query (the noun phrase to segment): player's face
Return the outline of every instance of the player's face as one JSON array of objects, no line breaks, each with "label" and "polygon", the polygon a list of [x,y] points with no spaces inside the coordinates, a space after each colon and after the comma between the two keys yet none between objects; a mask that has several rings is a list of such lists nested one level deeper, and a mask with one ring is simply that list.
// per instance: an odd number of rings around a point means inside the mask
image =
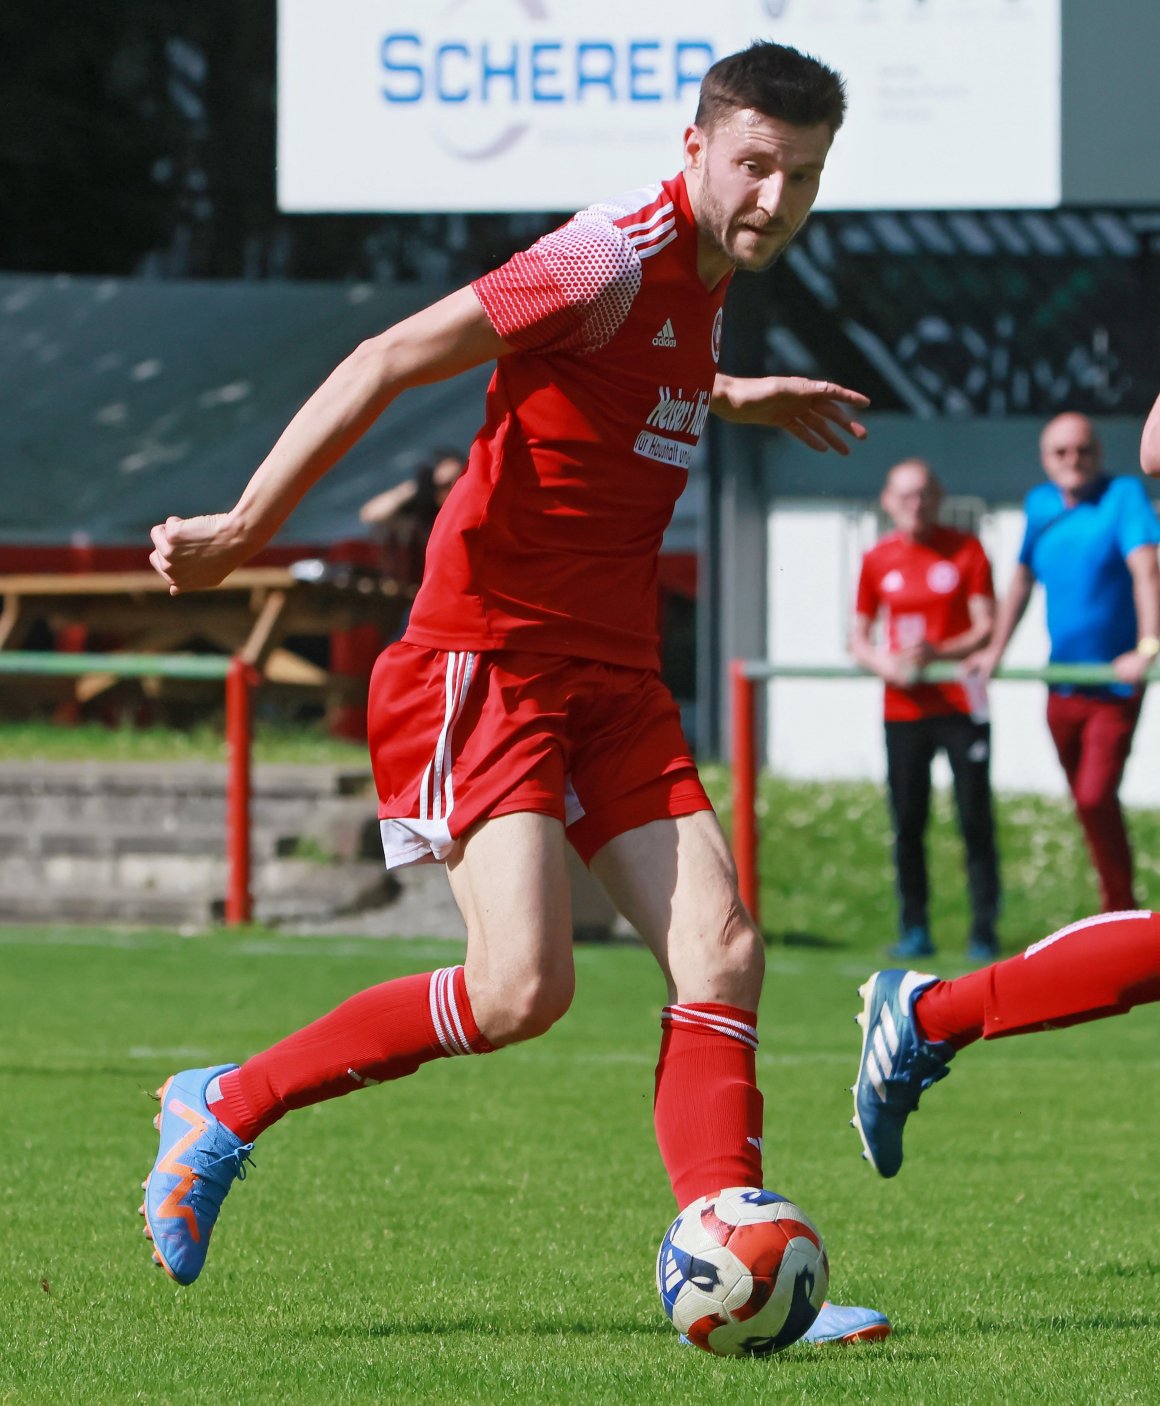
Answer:
[{"label": "player's face", "polygon": [[754,270],[765,269],[781,254],[805,221],[816,197],[832,137],[828,124],[800,128],[749,109],[731,111],[707,131],[692,126],[686,134],[685,153],[686,179],[699,231],[703,255],[701,268],[720,277],[732,267]]},{"label": "player's face", "polygon": [[926,536],[937,521],[941,495],[938,483],[922,463],[905,463],[895,467],[890,474],[881,496],[882,506],[896,529],[905,536],[918,540]]},{"label": "player's face", "polygon": [[1041,462],[1048,477],[1066,497],[1082,496],[1087,487],[1098,477],[1102,469],[1100,446],[1091,423],[1085,416],[1070,413],[1058,416],[1045,427],[1040,440]]}]

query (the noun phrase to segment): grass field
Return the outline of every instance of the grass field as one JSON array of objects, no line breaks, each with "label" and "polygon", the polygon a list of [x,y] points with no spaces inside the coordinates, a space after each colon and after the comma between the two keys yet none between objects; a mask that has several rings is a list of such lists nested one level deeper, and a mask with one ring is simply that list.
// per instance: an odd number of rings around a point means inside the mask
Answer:
[{"label": "grass field", "polygon": [[[854,1047],[852,987],[867,965],[852,952],[774,950],[759,1069],[767,1095],[768,1180],[806,1204],[828,1235],[836,1296],[887,1308],[897,1329],[888,1344],[841,1352],[796,1348],[771,1363],[723,1363],[677,1349],[650,1286],[655,1243],[672,1210],[650,1135],[649,1098],[659,992],[647,958],[636,949],[581,949],[577,1008],[544,1042],[487,1060],[432,1065],[412,1080],[305,1112],[265,1135],[252,1176],[231,1195],[204,1280],[182,1292],[149,1266],[135,1189],[153,1154],[150,1090],[174,1067],[252,1051],[362,984],[448,960],[443,944],[291,941],[262,935],[200,939],[55,931],[7,934],[2,952],[4,1018],[1,1039],[5,1330],[0,1341],[0,1397],[6,1401],[625,1402],[700,1399],[707,1392],[731,1400],[1156,1401],[1160,1339],[1160,1230],[1155,1209],[1157,1022],[1154,1009],[1096,1027],[970,1051],[914,1122],[904,1176],[883,1184],[858,1160],[845,1091]],[[174,1022],[178,999],[191,1027]]]},{"label": "grass field", "polygon": [[[135,1207],[156,1145],[149,1092],[176,1067],[244,1056],[368,983],[457,960],[454,943],[293,939],[259,931],[198,937],[72,929],[0,930],[0,1190],[1,1402],[615,1403],[674,1402],[1154,1402],[1160,1399],[1160,1217],[1156,1209],[1160,1011],[966,1051],[910,1127],[907,1165],[897,1182],[881,1182],[860,1159],[846,1092],[856,1055],[855,990],[891,933],[880,798],[869,788],[768,787],[765,911],[774,928],[758,1070],[766,1094],[767,1180],[811,1211],[829,1242],[834,1297],[884,1308],[896,1327],[887,1343],[849,1350],[794,1348],[768,1362],[725,1362],[678,1348],[651,1285],[656,1244],[674,1209],[651,1136],[651,1084],[662,990],[646,954],[632,947],[581,947],[574,1011],[543,1041],[485,1059],[436,1062],[411,1079],[301,1112],[263,1136],[252,1175],[230,1195],[203,1280],[180,1291],[152,1267]],[[1010,941],[1022,941],[1090,908],[1087,871],[1063,809],[1044,802],[1034,840],[1020,800],[1003,809]],[[959,972],[959,857],[941,822],[934,847],[943,974]],[[1136,835],[1153,854],[1155,817],[1137,816]]]}]

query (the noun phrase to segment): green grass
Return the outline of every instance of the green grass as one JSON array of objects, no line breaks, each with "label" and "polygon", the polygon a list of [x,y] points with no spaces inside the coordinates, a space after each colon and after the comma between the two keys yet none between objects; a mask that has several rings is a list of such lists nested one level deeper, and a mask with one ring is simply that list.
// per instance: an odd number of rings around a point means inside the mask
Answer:
[{"label": "green grass", "polygon": [[180,1291],[152,1268],[135,1206],[155,1145],[150,1091],[175,1067],[246,1055],[369,983],[456,960],[454,943],[292,939],[261,932],[184,938],[165,933],[9,929],[0,934],[0,1210],[1,1402],[538,1403],[885,1401],[906,1403],[1155,1401],[1160,1387],[1160,1221],[1156,1214],[1158,1027],[1154,1008],[1098,1025],[968,1050],[910,1128],[907,1166],[897,1182],[880,1182],[858,1158],[846,1091],[855,1058],[854,987],[876,958],[859,933],[831,931],[827,947],[772,947],[758,1071],[765,1090],[768,1182],[801,1200],[825,1230],[837,1298],[884,1307],[897,1327],[888,1343],[851,1350],[792,1349],[768,1362],[726,1362],[678,1349],[651,1286],[656,1243],[673,1210],[651,1135],[651,1083],[662,989],[647,955],[631,947],[579,948],[575,1009],[542,1041],[484,1059],[437,1061],[411,1079],[300,1112],[263,1136],[252,1175],[230,1195],[203,1280]]},{"label": "green grass", "polygon": [[[0,722],[0,761],[44,761],[153,762],[198,761],[223,762],[227,759],[223,722],[207,721],[185,729],[165,727],[104,726],[98,723],[58,725],[48,721]],[[369,766],[366,745],[328,737],[323,725],[293,724],[259,718],[255,724],[254,759],[259,763]]]},{"label": "green grass", "polygon": [[[845,942],[877,953],[898,935],[887,804],[881,787],[863,783],[804,784],[764,777],[759,794],[761,913],[766,932],[790,944],[823,946]],[[1003,892],[1001,934],[1004,950],[1018,950],[1058,927],[1099,909],[1095,877],[1069,801],[1026,795],[1003,795],[995,799]],[[950,794],[936,791],[928,834],[932,929],[940,952],[949,955],[964,953],[969,920],[962,850]],[[1138,876],[1138,899],[1160,909],[1160,811],[1134,809],[1128,813]],[[728,773],[722,768],[705,768],[704,777],[726,828],[731,822]]]},{"label": "green grass", "polygon": [[[204,1279],[181,1291],[151,1267],[135,1206],[156,1145],[148,1092],[176,1067],[247,1055],[370,983],[458,960],[456,943],[289,938],[257,930],[199,936],[76,929],[0,929],[0,1303],[0,1403],[433,1403],[864,1402],[1153,1402],[1160,1398],[1160,1220],[1155,1209],[1160,1018],[1155,1008],[1086,1027],[968,1049],[909,1129],[907,1166],[897,1182],[881,1182],[859,1158],[846,1090],[856,1057],[855,986],[880,960],[895,923],[884,803],[876,787],[763,784],[763,906],[772,941],[758,1067],[766,1098],[767,1182],[804,1203],[827,1235],[836,1298],[883,1307],[896,1323],[889,1342],[854,1350],[791,1349],[769,1362],[725,1362],[677,1348],[651,1284],[656,1244],[674,1209],[651,1135],[651,1093],[662,985],[645,952],[631,947],[581,947],[575,1008],[544,1040],[488,1058],[435,1062],[411,1079],[300,1112],[263,1136],[253,1174],[231,1194]],[[1000,806],[1009,948],[1093,909],[1095,891],[1074,823],[1064,804],[1014,797]],[[939,973],[958,974],[966,925],[959,845],[943,800],[930,832]],[[1132,816],[1146,887],[1155,888],[1160,816]],[[728,778],[711,769],[710,787],[722,794]]]}]

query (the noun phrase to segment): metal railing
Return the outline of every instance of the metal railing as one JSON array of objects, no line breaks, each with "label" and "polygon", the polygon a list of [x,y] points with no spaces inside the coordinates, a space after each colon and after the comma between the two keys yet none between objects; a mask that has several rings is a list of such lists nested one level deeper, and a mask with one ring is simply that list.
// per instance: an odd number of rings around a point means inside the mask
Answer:
[{"label": "metal railing", "polygon": [[239,656],[44,652],[0,650],[0,675],[51,677],[103,674],[126,678],[149,678],[223,680],[225,692],[226,782],[226,839],[227,883],[225,901],[225,922],[233,927],[251,921],[252,694],[261,677],[259,671]]},{"label": "metal railing", "polygon": [[[755,920],[760,922],[757,808],[757,695],[760,684],[782,679],[815,680],[875,679],[873,673],[851,665],[832,666],[779,664],[757,659],[735,659],[730,666],[731,689],[733,850],[737,867],[740,896]],[[1056,664],[1037,668],[1001,667],[993,677],[998,682],[1041,682],[1060,685],[1089,686],[1120,682],[1110,664]],[[960,666],[950,662],[927,665],[922,671],[920,682],[938,683],[960,681]]]}]

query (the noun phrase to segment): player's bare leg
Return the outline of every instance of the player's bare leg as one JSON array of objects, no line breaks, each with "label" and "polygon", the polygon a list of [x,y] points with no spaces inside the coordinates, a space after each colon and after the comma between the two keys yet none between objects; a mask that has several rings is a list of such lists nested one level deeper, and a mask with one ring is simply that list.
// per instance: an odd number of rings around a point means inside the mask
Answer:
[{"label": "player's bare leg", "polygon": [[714,1002],[756,1009],[764,976],[764,943],[738,895],[734,859],[714,813],[701,810],[691,815],[655,821],[615,837],[596,853],[590,866],[616,905],[646,942],[665,974],[670,1002]]},{"label": "player's bare leg", "polygon": [[481,1031],[494,1048],[528,1039],[545,1032],[569,1007],[574,991],[571,910],[563,824],[552,817],[528,811],[489,819],[471,832],[447,867],[450,885],[469,932],[464,975],[473,1010]]},{"label": "player's bare leg", "polygon": [[[654,822],[619,835],[596,853],[590,866],[616,904],[648,944],[666,977],[670,1003],[661,1019],[664,1030],[656,1077],[655,1115],[658,1141],[679,1206],[729,1185],[762,1186],[762,1102],[755,1078],[756,1016],[764,972],[764,940],[739,898],[734,861],[717,819],[710,810]],[[826,1304],[801,1339],[814,1344],[867,1342],[890,1334],[889,1320],[876,1310]]]}]

